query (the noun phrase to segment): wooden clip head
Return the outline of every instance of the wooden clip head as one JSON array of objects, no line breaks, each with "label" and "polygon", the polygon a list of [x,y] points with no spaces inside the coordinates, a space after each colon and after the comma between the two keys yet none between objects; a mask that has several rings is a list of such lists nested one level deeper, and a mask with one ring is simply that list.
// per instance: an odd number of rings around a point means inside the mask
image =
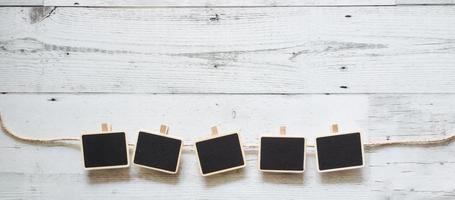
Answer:
[{"label": "wooden clip head", "polygon": [[218,127],[219,126],[215,126],[211,127],[211,135],[213,136],[217,136],[219,134]]},{"label": "wooden clip head", "polygon": [[280,126],[280,134],[281,136],[285,136],[286,134],[286,126]]},{"label": "wooden clip head", "polygon": [[332,124],[331,127],[331,133],[333,134],[337,134],[339,131],[338,124]]},{"label": "wooden clip head", "polygon": [[169,126],[162,124],[161,123],[160,129],[160,133],[166,135],[167,135],[169,131]]},{"label": "wooden clip head", "polygon": [[102,123],[101,126],[101,131],[104,132],[111,132],[112,130],[112,125],[108,123]]}]

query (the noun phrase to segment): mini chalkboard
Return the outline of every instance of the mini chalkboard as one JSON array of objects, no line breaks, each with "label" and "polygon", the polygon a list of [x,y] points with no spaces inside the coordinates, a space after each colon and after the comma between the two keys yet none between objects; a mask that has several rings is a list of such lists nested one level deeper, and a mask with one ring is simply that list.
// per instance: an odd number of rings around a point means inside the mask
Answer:
[{"label": "mini chalkboard", "polygon": [[199,161],[201,173],[204,177],[205,176],[216,174],[241,168],[245,166],[244,155],[239,136],[237,133],[229,134],[210,138],[205,140],[198,141],[195,143],[197,156]]},{"label": "mini chalkboard", "polygon": [[139,132],[133,160],[133,164],[143,167],[172,174],[177,173],[178,169],[179,163],[182,147],[182,140],[177,138],[172,137],[163,135],[150,133],[141,131]]},{"label": "mini chalkboard", "polygon": [[294,173],[300,173],[304,171],[305,167],[305,138],[301,137],[265,137],[260,137],[259,157],[259,170],[265,172],[271,172]]},{"label": "mini chalkboard", "polygon": [[364,163],[363,152],[363,146],[360,132],[355,132],[357,133],[338,134],[316,138],[316,156],[318,167],[319,172],[326,172],[342,170],[358,168],[363,167]]},{"label": "mini chalkboard", "polygon": [[83,160],[84,167],[88,170],[97,169],[122,168],[129,166],[129,162],[128,151],[126,136],[124,132],[106,132],[108,133],[84,134],[81,137]]}]

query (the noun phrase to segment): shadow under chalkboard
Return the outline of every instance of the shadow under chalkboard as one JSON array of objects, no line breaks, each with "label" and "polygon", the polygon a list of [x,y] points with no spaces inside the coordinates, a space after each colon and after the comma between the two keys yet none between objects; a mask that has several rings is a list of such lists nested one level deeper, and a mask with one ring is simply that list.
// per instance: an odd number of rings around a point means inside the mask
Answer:
[{"label": "shadow under chalkboard", "polygon": [[285,184],[298,185],[302,185],[304,182],[304,173],[264,173],[263,171],[262,175],[262,179],[264,182],[276,184]]},{"label": "shadow under chalkboard", "polygon": [[87,175],[89,183],[92,184],[100,184],[116,182],[126,182],[131,180],[130,172],[130,168],[122,168],[120,169],[113,169],[93,170],[87,171]]},{"label": "shadow under chalkboard", "polygon": [[363,168],[359,168],[357,169],[353,169],[344,171],[340,171],[328,172],[320,173],[320,182],[323,184],[338,184],[342,183],[353,184],[359,184],[363,182],[364,181],[363,174]]},{"label": "shadow under chalkboard", "polygon": [[144,168],[140,167],[138,171],[138,177],[141,179],[148,181],[156,182],[164,184],[173,185],[175,185],[179,183],[181,175],[179,173],[175,174],[170,174],[158,171],[155,171],[151,169]]},{"label": "shadow under chalkboard", "polygon": [[241,168],[243,169],[239,169],[231,171],[218,174],[215,174],[210,176],[204,177],[205,186],[210,188],[229,183],[239,181],[245,178],[246,176],[246,168]]}]

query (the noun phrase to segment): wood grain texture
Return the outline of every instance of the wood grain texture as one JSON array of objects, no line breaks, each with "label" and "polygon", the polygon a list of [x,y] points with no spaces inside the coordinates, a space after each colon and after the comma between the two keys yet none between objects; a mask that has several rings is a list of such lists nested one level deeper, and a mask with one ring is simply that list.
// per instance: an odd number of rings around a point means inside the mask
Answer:
[{"label": "wood grain texture", "polygon": [[0,6],[43,6],[45,0],[0,0]]},{"label": "wood grain texture", "polygon": [[[136,140],[138,129],[158,130],[161,123],[170,124],[170,134],[183,138],[188,143],[209,135],[211,126],[219,125],[222,131],[239,130],[244,143],[257,145],[260,134],[279,134],[279,125],[288,125],[288,135],[303,135],[314,144],[314,137],[329,132],[330,123],[339,122],[341,132],[361,131],[368,142],[440,137],[455,132],[455,25],[455,6],[405,6],[427,4],[453,4],[454,0],[367,0],[302,0],[191,1],[95,0],[0,0],[0,110],[9,126],[19,133],[36,137],[68,137],[98,130],[101,122],[112,122],[114,131],[126,131],[131,144]],[[62,146],[26,144],[0,133],[0,199],[308,199],[455,199],[455,144],[412,147],[402,146],[368,149],[366,155],[366,167],[360,170],[323,174],[317,173],[313,148],[308,151],[306,172],[302,175],[264,174],[257,170],[257,156],[255,151],[247,151],[247,168],[222,175],[204,178],[200,176],[194,151],[183,152],[180,173],[175,176],[132,167],[128,169],[88,172],[83,170],[80,148],[77,143]]]},{"label": "wood grain texture", "polygon": [[224,0],[209,1],[207,0],[194,0],[189,2],[185,1],[168,0],[164,1],[131,0],[114,0],[116,1],[108,0],[44,0],[44,6],[79,6],[102,7],[142,7],[146,6],[151,7],[245,7],[252,6],[250,7],[265,6],[275,7],[284,6],[309,6],[313,7],[324,6],[379,6],[402,5],[426,5],[455,4],[455,0],[282,0],[278,1],[268,0],[240,0],[242,1]]},{"label": "wood grain texture", "polygon": [[197,0],[189,1],[167,0],[156,1],[138,0],[114,0],[116,1],[108,0],[44,0],[44,6],[79,6],[102,7],[115,7],[119,6],[124,7],[145,7],[143,6],[152,7],[244,7],[271,6],[275,7],[280,6],[355,6],[378,5],[395,5],[395,0],[282,0],[278,1],[272,0],[230,0]]},{"label": "wood grain texture", "polygon": [[278,7],[283,6],[287,7],[292,6],[307,6],[311,7],[326,6],[380,6],[403,5],[426,5],[455,4],[455,0],[316,0],[281,0],[277,1],[267,0],[197,0],[188,1],[168,0],[153,1],[144,0],[0,0],[0,6],[54,6],[77,7]]},{"label": "wood grain texture", "polygon": [[[170,135],[182,137],[187,143],[209,134],[211,125],[219,124],[222,131],[240,129],[242,138],[248,143],[256,143],[260,134],[271,133],[279,134],[279,125],[288,125],[288,135],[304,135],[313,142],[315,136],[329,131],[329,122],[340,122],[340,131],[361,130],[369,141],[426,138],[455,132],[455,113],[453,109],[455,95],[385,95],[192,95],[85,95],[43,94],[39,95],[17,94],[0,94],[0,109],[10,127],[20,133],[34,137],[67,136],[76,136],[82,131],[97,131],[101,122],[112,122],[114,131],[126,130],[130,141],[134,141],[139,128],[159,130],[159,123],[170,124]],[[245,169],[217,176],[204,178],[200,176],[194,152],[184,151],[179,175],[175,176],[140,169],[134,166],[127,170],[115,170],[88,172],[83,170],[79,145],[57,146],[23,144],[1,133],[0,138],[0,196],[4,199],[121,199],[129,198],[148,199],[236,199],[240,198],[279,199],[454,199],[455,189],[453,182],[455,178],[455,144],[420,147],[392,147],[367,150],[365,169],[318,175],[312,148],[308,155],[307,169],[303,176],[295,175],[264,174],[257,171],[256,152],[247,152],[247,165]]]},{"label": "wood grain texture", "polygon": [[242,8],[69,8],[52,7],[32,8],[0,8],[0,92],[46,92],[69,93],[75,92],[118,93],[451,93],[455,92],[455,33],[455,6],[398,6],[394,7],[316,7]]},{"label": "wood grain texture", "polygon": [[396,5],[432,5],[443,4],[447,5],[451,4],[455,4],[455,1],[453,0],[396,0]]}]

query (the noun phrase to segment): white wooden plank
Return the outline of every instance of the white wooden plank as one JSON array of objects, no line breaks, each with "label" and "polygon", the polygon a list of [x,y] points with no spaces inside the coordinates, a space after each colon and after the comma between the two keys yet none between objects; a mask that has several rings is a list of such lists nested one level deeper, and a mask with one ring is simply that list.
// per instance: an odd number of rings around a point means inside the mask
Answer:
[{"label": "white wooden plank", "polygon": [[[240,129],[243,139],[252,144],[261,133],[278,133],[279,125],[287,124],[290,135],[304,135],[311,140],[317,135],[328,131],[328,124],[334,121],[340,122],[341,131],[362,129],[370,141],[426,138],[455,132],[455,113],[453,109],[455,95],[263,95],[83,95],[43,94],[39,95],[19,94],[0,94],[0,110],[11,128],[28,136],[42,137],[49,136],[75,136],[85,130],[97,130],[101,122],[112,122],[114,130],[126,130],[130,141],[135,141],[135,134],[139,128],[157,129],[162,122],[172,125],[170,133],[190,141],[209,133],[211,125],[218,123],[222,130]],[[455,177],[455,145],[412,147],[393,147],[367,150],[367,165],[364,169],[338,173],[317,174],[312,149],[309,153],[307,170],[304,175],[273,175],[259,173],[256,168],[256,156],[253,151],[247,154],[247,168],[223,175],[205,178],[199,175],[194,152],[185,151],[180,173],[175,177],[132,167],[128,170],[112,170],[96,172],[84,172],[81,164],[79,146],[43,146],[20,143],[0,133],[0,195],[4,199],[115,199],[135,198],[140,199],[295,199],[452,199],[455,195],[453,181]]]},{"label": "white wooden plank", "polygon": [[44,0],[0,0],[0,6],[43,6],[44,4]]},{"label": "white wooden plank", "polygon": [[450,4],[454,4],[455,1],[451,0],[317,0],[319,1],[311,0],[282,0],[278,1],[268,0],[243,0],[239,1],[227,0],[212,0],[210,1],[204,0],[182,1],[170,0],[152,1],[146,0],[0,0],[0,6],[64,6],[75,7],[79,6],[88,7],[245,7],[270,6],[274,7],[283,6],[371,6],[406,5],[427,5]]},{"label": "white wooden plank", "polygon": [[444,5],[455,4],[455,1],[453,0],[396,0],[396,5],[435,5],[439,4],[440,5]]},{"label": "white wooden plank", "polygon": [[44,4],[47,6],[79,6],[102,7],[114,7],[118,6],[127,7],[129,6],[134,7],[141,7],[145,6],[158,7],[222,7],[230,6],[228,7],[257,6],[274,6],[272,7],[281,6],[350,6],[373,5],[395,5],[395,0],[282,0],[278,1],[272,0],[238,0],[234,1],[224,0],[196,0],[188,1],[166,0],[157,1],[137,0],[44,0]]},{"label": "white wooden plank", "polygon": [[[110,121],[116,127],[134,127],[134,130],[126,129],[130,132],[135,132],[137,128],[158,129],[160,123],[171,124],[173,133],[186,134],[178,136],[188,141],[195,138],[202,137],[209,132],[212,125],[221,123],[224,129],[233,130],[239,128],[254,137],[245,138],[248,143],[255,143],[258,136],[262,133],[278,130],[280,124],[288,125],[288,133],[304,134],[311,137],[328,131],[331,123],[338,122],[342,131],[365,130],[372,141],[383,141],[387,139],[410,139],[423,136],[430,137],[451,133],[455,131],[455,116],[453,112],[453,94],[430,95],[426,94],[418,95],[413,94],[405,95],[264,95],[131,95],[124,94],[82,95],[44,94],[40,95],[10,94],[2,94],[1,108],[6,110],[6,118],[13,118],[8,122],[12,127],[25,128],[24,124],[35,122],[39,125],[40,134],[55,134],[80,133],[82,127],[86,127],[83,131],[98,130],[101,122]],[[65,117],[60,110],[77,115],[78,123],[71,123],[72,119],[58,124],[50,123],[46,127],[42,123],[46,121],[58,121]],[[43,114],[47,112],[54,113],[42,119]],[[143,127],[148,124],[157,124],[152,127]],[[27,128],[23,130],[19,129],[18,132],[28,132]],[[87,103],[94,108],[84,108]],[[126,118],[135,120],[122,121]],[[44,135],[49,137],[58,135]]]},{"label": "white wooden plank", "polygon": [[99,92],[132,93],[403,93],[455,93],[455,47],[455,7],[448,6],[434,7],[414,7],[274,8],[148,8],[141,9],[35,8],[0,8],[0,49],[0,92]]}]

